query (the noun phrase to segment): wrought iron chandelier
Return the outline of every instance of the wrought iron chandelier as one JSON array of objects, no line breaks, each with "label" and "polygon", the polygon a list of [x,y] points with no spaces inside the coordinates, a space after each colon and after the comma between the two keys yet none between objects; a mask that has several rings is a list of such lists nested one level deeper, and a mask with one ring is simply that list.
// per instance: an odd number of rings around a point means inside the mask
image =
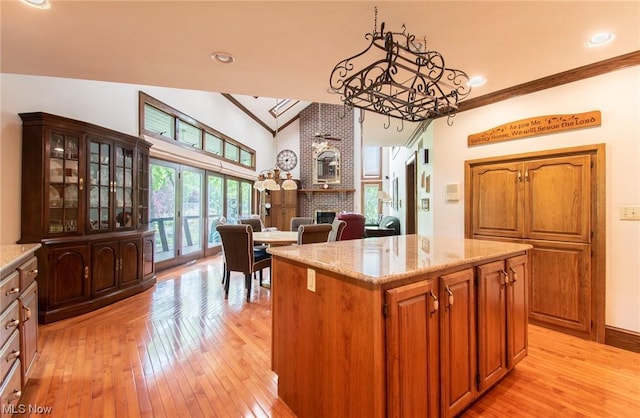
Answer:
[{"label": "wrought iron chandelier", "polygon": [[444,59],[439,52],[426,50],[426,38],[423,43],[416,42],[414,35],[407,33],[404,24],[401,32],[385,32],[385,22],[382,23],[378,32],[376,6],[373,31],[365,35],[365,39],[370,39],[370,45],[362,52],[339,62],[332,71],[330,77],[330,87],[334,92],[339,93],[345,106],[360,108],[390,117],[413,122],[421,121],[440,116],[447,116],[450,123],[458,108],[458,102],[470,94],[469,78],[463,71],[445,67]]}]

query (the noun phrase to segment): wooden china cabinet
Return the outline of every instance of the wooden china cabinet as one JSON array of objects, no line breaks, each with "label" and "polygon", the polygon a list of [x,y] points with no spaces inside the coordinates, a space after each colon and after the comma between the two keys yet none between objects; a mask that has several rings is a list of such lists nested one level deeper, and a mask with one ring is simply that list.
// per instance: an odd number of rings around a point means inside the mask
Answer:
[{"label": "wooden china cabinet", "polygon": [[46,323],[85,313],[143,291],[155,283],[154,254],[154,231],[149,229],[149,149],[151,144],[139,138],[88,123],[41,112],[19,114],[23,122],[21,243],[42,242],[42,247],[36,252],[39,267],[38,282],[39,322]]}]

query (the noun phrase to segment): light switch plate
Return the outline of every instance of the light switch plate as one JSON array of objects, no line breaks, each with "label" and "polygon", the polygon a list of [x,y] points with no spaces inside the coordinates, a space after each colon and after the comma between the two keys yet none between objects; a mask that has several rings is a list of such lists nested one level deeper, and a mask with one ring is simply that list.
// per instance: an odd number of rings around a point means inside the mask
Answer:
[{"label": "light switch plate", "polygon": [[620,211],[620,219],[623,220],[640,220],[640,206],[621,206]]}]

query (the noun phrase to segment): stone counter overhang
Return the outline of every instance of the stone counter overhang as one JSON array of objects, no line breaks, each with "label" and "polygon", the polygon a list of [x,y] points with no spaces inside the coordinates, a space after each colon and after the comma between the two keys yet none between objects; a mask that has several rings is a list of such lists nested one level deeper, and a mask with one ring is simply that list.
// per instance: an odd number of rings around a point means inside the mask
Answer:
[{"label": "stone counter overhang", "polygon": [[525,252],[533,247],[527,244],[471,239],[446,238],[418,235],[400,235],[313,244],[272,247],[267,250],[274,256],[300,263],[312,268],[322,269],[343,276],[361,287],[378,288],[401,284],[410,279],[446,270],[481,264],[496,259]]},{"label": "stone counter overhang", "polygon": [[36,243],[34,244],[9,244],[0,246],[0,272],[3,276],[7,272],[14,269],[18,265],[27,260],[32,256],[35,251],[41,247],[41,243]]}]

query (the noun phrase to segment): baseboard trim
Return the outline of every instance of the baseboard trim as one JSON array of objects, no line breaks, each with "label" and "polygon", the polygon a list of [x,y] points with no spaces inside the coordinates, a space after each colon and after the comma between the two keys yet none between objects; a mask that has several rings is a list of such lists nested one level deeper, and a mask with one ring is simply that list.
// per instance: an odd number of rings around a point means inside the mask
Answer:
[{"label": "baseboard trim", "polygon": [[640,353],[640,333],[610,326],[605,326],[605,344],[620,348],[637,353]]}]

